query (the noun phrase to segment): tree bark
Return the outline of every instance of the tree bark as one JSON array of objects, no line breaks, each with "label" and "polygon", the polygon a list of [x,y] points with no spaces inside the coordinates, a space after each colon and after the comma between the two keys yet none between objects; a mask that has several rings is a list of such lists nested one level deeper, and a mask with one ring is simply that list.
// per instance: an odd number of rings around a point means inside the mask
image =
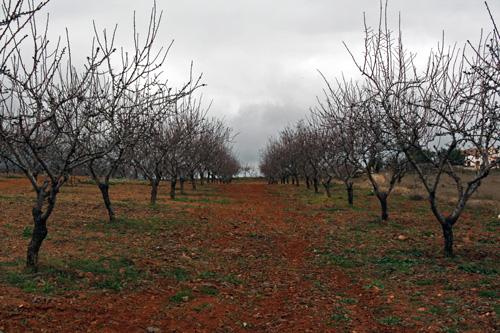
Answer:
[{"label": "tree bark", "polygon": [[191,176],[191,180],[192,190],[195,191],[197,190],[197,186],[196,181],[194,174],[192,175]]},{"label": "tree bark", "polygon": [[348,199],[348,204],[351,206],[353,206],[353,198],[354,200],[353,191],[353,184],[351,183],[347,183],[346,186],[347,193]]},{"label": "tree bark", "polygon": [[150,185],[151,183],[151,194],[150,201],[151,205],[155,205],[157,201],[158,189],[160,182],[159,180],[153,179],[155,180],[151,180]]},{"label": "tree bark", "polygon": [[178,180],[175,179],[171,180],[170,189],[170,197],[173,201],[175,199],[176,195],[176,185],[177,181]]},{"label": "tree bark", "polygon": [[314,178],[313,181],[314,190],[316,194],[319,193],[319,188],[318,179],[316,178]]},{"label": "tree bark", "polygon": [[383,221],[387,221],[389,216],[388,214],[387,197],[388,197],[386,193],[377,193],[377,198],[379,199],[381,207],[381,218]]},{"label": "tree bark", "polygon": [[451,223],[447,222],[443,224],[442,223],[442,227],[444,239],[444,255],[447,257],[452,257],[454,256],[453,247],[453,226]]},{"label": "tree bark", "polygon": [[307,189],[310,189],[310,181],[309,177],[306,177],[306,185]]},{"label": "tree bark", "polygon": [[[51,214],[55,206],[56,198],[58,191],[58,184],[51,188],[50,192],[45,191],[48,185],[47,183],[41,188],[37,189],[37,199],[32,211],[32,215],[34,224],[32,236],[29,244],[27,250],[26,265],[27,269],[37,273],[38,267],[38,257],[41,246],[48,233],[46,225],[47,220]],[[48,201],[48,205],[44,214],[42,210],[46,199],[49,195]]]},{"label": "tree bark", "polygon": [[98,186],[101,192],[105,206],[107,210],[109,219],[109,222],[115,222],[115,214],[113,209],[112,206],[109,194],[109,184],[99,182]]},{"label": "tree bark", "polygon": [[[33,272],[37,272],[38,268],[38,257],[41,246],[48,233],[46,225],[46,219],[42,219],[42,214],[40,210],[34,207],[33,212],[34,227],[31,240],[28,246],[27,253],[27,258],[26,265],[29,270]],[[39,210],[36,213],[35,210]]]},{"label": "tree bark", "polygon": [[183,195],[187,194],[185,192],[185,179],[184,177],[180,177],[180,193]]},{"label": "tree bark", "polygon": [[325,189],[326,194],[328,198],[331,198],[330,184],[328,183],[324,183],[323,185]]}]

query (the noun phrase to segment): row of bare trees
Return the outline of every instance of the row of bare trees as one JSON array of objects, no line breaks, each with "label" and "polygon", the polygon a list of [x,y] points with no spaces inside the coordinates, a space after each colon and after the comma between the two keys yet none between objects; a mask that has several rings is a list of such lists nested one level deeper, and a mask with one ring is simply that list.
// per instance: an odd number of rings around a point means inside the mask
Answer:
[{"label": "row of bare trees", "polygon": [[[263,153],[260,170],[272,182],[285,182],[289,179],[298,186],[300,179],[305,179],[307,186],[312,182],[317,193],[320,182],[329,196],[332,178],[340,180],[345,184],[349,204],[353,203],[353,179],[362,174],[366,175],[381,206],[381,219],[388,220],[387,202],[397,183],[410,171],[416,174],[428,194],[430,208],[443,229],[444,249],[446,256],[453,256],[453,229],[469,200],[481,183],[500,162],[494,155],[498,154],[500,139],[500,33],[488,8],[494,26],[490,33],[482,36],[477,44],[468,43],[462,48],[445,46],[443,41],[429,56],[425,70],[418,70],[414,62],[416,57],[404,47],[401,29],[390,31],[387,22],[387,6],[381,7],[379,25],[375,28],[365,27],[365,33],[363,57],[359,59],[346,47],[361,75],[358,81],[343,78],[331,81],[321,74],[325,82],[324,94],[310,111],[308,119],[282,131],[277,139],[270,140]],[[474,147],[483,161],[474,174],[463,172],[462,167],[453,163],[456,151]],[[456,195],[451,205],[439,190],[447,179],[454,184]]]},{"label": "row of bare trees", "polygon": [[47,234],[47,221],[55,207],[58,194],[72,174],[89,174],[100,190],[111,221],[116,220],[109,191],[110,180],[118,171],[135,170],[136,176],[148,179],[151,183],[151,202],[155,204],[159,183],[167,178],[172,184],[171,197],[175,197],[175,181],[195,180],[206,173],[228,182],[238,171],[239,165],[229,147],[231,131],[219,121],[207,117],[208,108],[204,109],[201,99],[196,100],[192,93],[202,86],[201,76],[193,77],[192,65],[188,81],[176,89],[170,87],[162,69],[172,44],[162,47],[156,45],[162,14],[153,6],[146,32],[141,36],[134,16],[131,48],[116,46],[116,28],[112,31],[99,31],[94,23],[92,47],[83,59],[74,59],[67,31],[65,37],[49,41],[48,18],[40,19],[47,1],[23,0],[4,0],[2,4],[2,18],[0,23],[0,158],[3,164],[23,173],[30,182],[36,194],[35,202],[32,211],[34,227],[27,253],[27,267],[36,270],[39,250]]}]

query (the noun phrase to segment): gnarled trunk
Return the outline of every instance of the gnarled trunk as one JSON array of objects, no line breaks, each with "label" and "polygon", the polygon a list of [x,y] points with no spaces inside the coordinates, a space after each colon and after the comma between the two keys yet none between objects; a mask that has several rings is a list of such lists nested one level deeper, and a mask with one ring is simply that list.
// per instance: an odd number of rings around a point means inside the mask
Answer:
[{"label": "gnarled trunk", "polygon": [[331,198],[330,184],[328,184],[324,183],[323,185],[325,189],[326,194],[328,198]]},{"label": "gnarled trunk", "polygon": [[443,224],[442,225],[443,234],[444,240],[444,255],[447,257],[452,257],[454,256],[453,249],[453,224],[447,222]]},{"label": "gnarled trunk", "polygon": [[170,185],[170,197],[173,201],[175,199],[176,195],[176,185],[177,181],[176,179],[172,179]]},{"label": "gnarled trunk", "polygon": [[313,182],[314,190],[316,194],[319,193],[319,183],[317,178],[313,178]]},{"label": "gnarled trunk", "polygon": [[328,198],[331,198],[331,183],[332,177],[328,177],[325,182],[324,180],[322,183],[325,189],[325,192]]},{"label": "gnarled trunk", "polygon": [[108,213],[109,221],[110,222],[114,222],[115,220],[115,214],[113,209],[112,206],[109,194],[109,184],[98,182],[98,186],[101,192],[106,209]]},{"label": "gnarled trunk", "polygon": [[349,183],[346,183],[346,188],[348,200],[348,203],[351,207],[353,204],[353,198],[354,200],[353,191],[353,184],[351,182],[347,182]]},{"label": "gnarled trunk", "polygon": [[[52,212],[55,206],[58,189],[61,184],[51,185],[53,186],[50,192],[45,191],[49,183],[46,183],[43,187],[37,190],[37,199],[32,211],[33,222],[34,224],[32,236],[27,249],[26,266],[28,270],[35,272],[38,270],[38,265],[39,251],[44,240],[48,233],[46,223]],[[48,205],[44,214],[42,210],[44,205],[45,199],[48,195]]]},{"label": "gnarled trunk", "polygon": [[160,181],[156,179],[150,181],[151,188],[151,192],[150,201],[151,205],[155,205],[157,201],[158,191]]},{"label": "gnarled trunk", "polygon": [[388,213],[388,209],[387,200],[388,196],[387,193],[383,192],[381,192],[376,194],[381,206],[381,218],[383,221],[387,221],[389,216]]},{"label": "gnarled trunk", "polygon": [[191,180],[192,190],[195,191],[197,190],[197,186],[196,181],[194,174],[191,175]]},{"label": "gnarled trunk", "polygon": [[46,225],[46,219],[43,218],[41,212],[35,212],[35,209],[33,209],[33,214],[34,226],[31,240],[28,246],[27,253],[27,258],[26,265],[28,269],[34,272],[38,271],[38,257],[41,246],[48,233]]}]

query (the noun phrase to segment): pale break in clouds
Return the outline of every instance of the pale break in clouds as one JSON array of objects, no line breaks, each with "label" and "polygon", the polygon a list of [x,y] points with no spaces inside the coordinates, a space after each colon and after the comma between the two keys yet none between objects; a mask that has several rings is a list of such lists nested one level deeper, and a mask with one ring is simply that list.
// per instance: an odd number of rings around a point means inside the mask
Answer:
[{"label": "pale break in clouds", "polygon": [[[176,39],[164,70],[172,84],[180,84],[187,78],[190,61],[194,61],[195,71],[204,73],[204,82],[209,85],[202,91],[207,103],[213,99],[212,114],[225,119],[239,134],[235,140],[235,149],[243,163],[258,164],[259,151],[265,144],[269,136],[274,135],[287,124],[292,124],[305,115],[309,107],[315,104],[315,96],[321,94],[322,82],[315,69],[320,70],[331,78],[343,72],[347,76],[356,75],[353,63],[342,44],[343,40],[360,56],[363,34],[363,11],[367,16],[369,24],[377,24],[379,1],[375,0],[188,0],[157,0],[157,5],[164,13],[159,43],[166,45]],[[482,27],[489,31],[490,25],[483,0],[391,0],[388,7],[396,29],[400,11],[406,46],[424,58],[430,48],[436,45],[445,30],[446,42],[462,44],[468,39],[477,41]],[[85,55],[91,39],[93,18],[100,28],[112,28],[116,22],[119,26],[119,39],[129,41],[133,11],[136,10],[140,29],[144,29],[153,1],[123,0],[51,0],[49,7],[52,33],[62,34],[65,26],[69,29],[74,55]],[[492,0],[488,3],[496,16],[500,15],[500,1]]]}]

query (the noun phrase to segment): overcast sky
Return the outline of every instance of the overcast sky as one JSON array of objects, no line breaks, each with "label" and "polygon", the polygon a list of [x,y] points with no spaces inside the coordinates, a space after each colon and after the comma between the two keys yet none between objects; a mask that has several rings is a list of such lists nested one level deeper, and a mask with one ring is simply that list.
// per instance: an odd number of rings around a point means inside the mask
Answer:
[{"label": "overcast sky", "polygon": [[[315,96],[321,94],[322,82],[315,69],[319,69],[331,79],[343,72],[348,77],[356,74],[353,64],[342,44],[343,40],[360,56],[363,37],[363,12],[367,12],[368,24],[375,24],[378,18],[379,1],[372,0],[157,0],[158,8],[165,11],[158,45],[167,45],[171,40],[175,40],[164,70],[173,84],[179,84],[187,79],[190,61],[194,61],[195,71],[204,73],[204,82],[209,85],[203,89],[204,99],[213,101],[212,114],[221,117],[239,133],[235,140],[235,150],[243,163],[258,164],[259,150],[265,145],[268,137],[276,134],[280,129],[304,116],[310,106],[315,105]],[[396,22],[400,11],[405,44],[409,49],[424,57],[439,41],[444,30],[447,42],[463,44],[467,39],[478,40],[481,28],[489,29],[490,25],[483,0],[391,0],[389,4],[390,18]],[[120,41],[130,41],[132,16],[136,9],[140,29],[145,27],[153,0],[50,0],[51,33],[62,33],[64,26],[69,29],[74,54],[85,54],[92,35],[92,19],[102,28],[111,28],[118,23]],[[496,17],[500,17],[500,0],[491,0],[489,4]]]}]

